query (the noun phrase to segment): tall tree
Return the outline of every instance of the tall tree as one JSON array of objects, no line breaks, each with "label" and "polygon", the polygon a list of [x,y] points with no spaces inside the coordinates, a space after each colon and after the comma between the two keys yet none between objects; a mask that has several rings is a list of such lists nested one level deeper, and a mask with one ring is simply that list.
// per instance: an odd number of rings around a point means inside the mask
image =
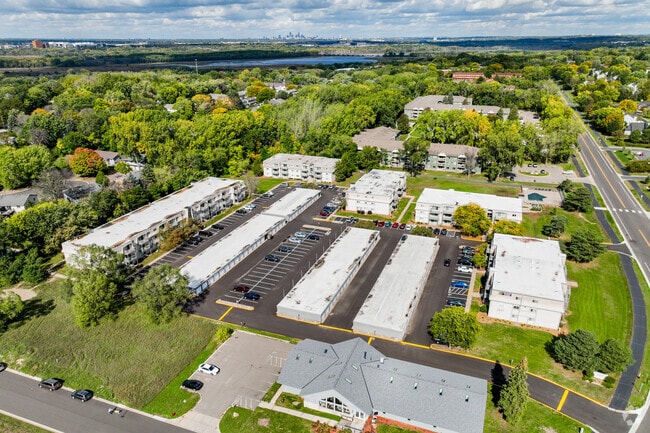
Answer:
[{"label": "tall tree", "polygon": [[170,267],[167,263],[150,269],[145,276],[135,282],[132,286],[132,293],[139,303],[143,305],[147,315],[153,323],[166,323],[182,314],[182,310],[184,306],[190,298],[190,293],[188,289],[188,279],[180,274],[179,268]]},{"label": "tall tree", "polygon": [[466,205],[458,206],[454,212],[453,217],[454,224],[460,227],[463,233],[467,234],[469,236],[478,236],[487,233],[491,225],[491,222],[485,210],[475,203],[469,203]]},{"label": "tall tree", "polygon": [[530,396],[528,385],[526,378],[527,366],[527,359],[523,358],[520,363],[511,370],[507,380],[500,393],[498,405],[504,417],[509,423],[514,424],[520,420]]},{"label": "tall tree", "polygon": [[9,322],[18,317],[24,309],[24,305],[20,297],[16,294],[12,292],[5,292],[4,294],[0,294],[0,331],[4,330]]},{"label": "tall tree", "polygon": [[467,313],[462,308],[456,307],[451,307],[438,312],[434,315],[430,325],[430,332],[432,336],[441,338],[453,346],[468,348],[474,343],[481,329],[477,319],[476,314],[471,312]]},{"label": "tall tree", "polygon": [[79,249],[72,259],[70,276],[72,281],[72,307],[76,322],[83,327],[98,325],[101,318],[114,316],[119,306],[118,292],[123,288],[124,276],[123,257],[109,248],[90,245]]},{"label": "tall tree", "polygon": [[573,232],[569,241],[565,245],[565,251],[569,259],[574,261],[583,263],[592,261],[599,255],[605,251],[605,247],[602,245],[603,239],[601,233],[588,227],[584,227]]},{"label": "tall tree", "polygon": [[555,360],[559,362],[572,371],[584,371],[589,373],[594,371],[598,364],[598,355],[600,346],[595,335],[588,331],[579,329],[575,331],[555,339],[552,344],[553,352]]},{"label": "tall tree", "polygon": [[430,145],[428,140],[417,138],[409,138],[404,142],[402,152],[401,150],[401,155],[404,162],[404,168],[413,176],[417,176],[424,168],[428,159],[428,153]]}]

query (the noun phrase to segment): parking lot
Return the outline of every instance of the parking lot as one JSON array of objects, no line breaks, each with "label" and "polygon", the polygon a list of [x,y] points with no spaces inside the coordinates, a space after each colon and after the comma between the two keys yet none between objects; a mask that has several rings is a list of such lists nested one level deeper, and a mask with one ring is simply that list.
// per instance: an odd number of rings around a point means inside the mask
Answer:
[{"label": "parking lot", "polygon": [[[323,254],[328,244],[327,238],[331,231],[331,228],[308,225],[303,225],[299,231],[302,237],[296,237],[294,233],[271,250],[267,249],[263,259],[258,261],[244,276],[239,279],[236,286],[249,288],[247,293],[253,292],[260,295],[260,299],[251,299],[246,297],[244,293],[232,290],[221,296],[221,300],[254,306],[263,301],[272,291],[284,290],[286,286],[280,283],[291,277],[291,287],[297,282],[294,270],[298,268],[305,258],[315,251]],[[308,257],[308,269],[311,264]]]},{"label": "parking lot", "polygon": [[206,362],[216,365],[220,368],[220,372],[214,376],[196,371],[191,377],[205,384],[198,393],[202,396],[199,403],[188,413],[178,420],[179,425],[194,431],[213,431],[223,413],[233,405],[250,409],[254,409],[271,385],[275,382],[292,347],[291,343],[241,331],[237,331],[211,355]]}]

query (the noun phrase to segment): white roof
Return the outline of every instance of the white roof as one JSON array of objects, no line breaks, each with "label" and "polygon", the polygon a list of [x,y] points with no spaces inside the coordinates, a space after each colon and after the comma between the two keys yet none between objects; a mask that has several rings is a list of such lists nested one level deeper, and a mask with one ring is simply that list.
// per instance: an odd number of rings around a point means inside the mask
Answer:
[{"label": "white roof", "polygon": [[494,290],[559,301],[564,301],[567,287],[565,264],[565,256],[561,251],[558,241],[499,234],[495,234],[492,243],[495,253],[493,268],[493,286]]},{"label": "white roof", "polygon": [[123,216],[95,229],[85,236],[71,241],[76,246],[95,245],[109,247],[117,246],[126,240],[132,235],[139,233],[196,203],[220,189],[226,188],[242,181],[237,180],[209,177],[176,192],[135,210]]},{"label": "white roof", "polygon": [[266,214],[287,217],[291,216],[303,206],[315,197],[320,195],[320,191],[315,189],[297,188],[275,202],[266,210],[263,212]]},{"label": "white roof", "polygon": [[219,240],[184,264],[180,269],[181,274],[185,275],[189,280],[188,286],[195,287],[199,285],[206,280],[222,267],[227,265],[257,240],[264,235],[284,218],[279,216],[258,214]]},{"label": "white roof", "polygon": [[403,336],[411,318],[409,312],[413,310],[429,273],[438,248],[438,239],[434,238],[410,235],[403,241],[399,243],[389,262],[383,269],[376,282],[354,320],[355,331],[360,325],[364,327],[363,331],[368,332],[368,328],[377,328],[376,334],[382,336],[381,329],[389,330],[390,335],[383,335],[392,338],[398,335]]},{"label": "white roof", "polygon": [[263,164],[278,164],[285,163],[295,165],[311,165],[323,168],[329,168],[334,169],[335,165],[340,160],[336,158],[329,158],[320,156],[316,156],[297,154],[292,154],[278,153],[263,161]]},{"label": "white roof", "polygon": [[356,228],[350,228],[347,232],[343,233],[321,258],[320,266],[317,262],[300,280],[278,305],[278,309],[290,309],[296,311],[304,311],[310,315],[316,314],[320,316],[326,309],[330,303],[330,299],[337,294],[348,276],[352,267],[371,245],[371,239],[379,234],[379,231]]},{"label": "white roof", "polygon": [[458,206],[462,206],[471,203],[475,203],[485,209],[499,210],[504,211],[518,213],[522,213],[522,203],[520,198],[503,197],[495,195],[456,191],[451,189],[447,190],[437,189],[425,188],[421,194],[417,202],[418,205],[425,204],[423,205],[444,204]]},{"label": "white roof", "polygon": [[349,191],[360,194],[389,194],[391,195],[395,193],[399,187],[405,184],[406,174],[407,173],[395,171],[374,169],[364,175],[355,183],[350,186]]}]

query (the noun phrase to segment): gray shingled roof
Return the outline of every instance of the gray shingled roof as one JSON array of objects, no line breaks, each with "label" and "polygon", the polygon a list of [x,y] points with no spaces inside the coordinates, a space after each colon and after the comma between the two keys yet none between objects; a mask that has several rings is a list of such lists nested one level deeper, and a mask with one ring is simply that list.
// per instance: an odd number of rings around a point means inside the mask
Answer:
[{"label": "gray shingled roof", "polygon": [[29,201],[31,196],[36,196],[35,191],[31,190],[24,191],[15,193],[4,194],[0,194],[0,207],[14,207],[25,206]]},{"label": "gray shingled roof", "polygon": [[485,380],[386,357],[377,350],[359,338],[332,345],[308,339],[297,344],[290,354],[278,379],[281,384],[300,389],[302,397],[329,391],[335,392],[369,415],[374,411],[404,418],[457,432],[470,433],[479,433],[483,431],[484,416],[487,394],[487,384]]}]

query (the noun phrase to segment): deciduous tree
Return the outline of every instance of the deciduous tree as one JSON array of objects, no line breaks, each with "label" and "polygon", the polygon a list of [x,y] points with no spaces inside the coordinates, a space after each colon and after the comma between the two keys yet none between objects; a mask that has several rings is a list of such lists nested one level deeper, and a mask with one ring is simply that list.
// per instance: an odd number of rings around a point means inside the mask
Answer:
[{"label": "deciduous tree", "polygon": [[17,318],[24,309],[24,305],[20,297],[16,294],[12,292],[6,292],[0,295],[0,331],[4,330],[9,322]]},{"label": "deciduous tree", "polygon": [[466,313],[463,308],[455,307],[447,308],[435,314],[431,322],[430,328],[430,332],[432,336],[441,338],[453,346],[468,348],[474,343],[481,329],[475,313],[470,312]]},{"label": "deciduous tree", "polygon": [[166,323],[182,314],[183,307],[190,298],[190,293],[188,289],[188,279],[180,274],[179,268],[170,267],[167,263],[150,269],[145,276],[135,282],[132,286],[132,293],[139,303],[143,305],[150,320],[154,323]]},{"label": "deciduous tree", "polygon": [[453,220],[455,225],[461,228],[462,231],[469,236],[478,236],[487,233],[490,227],[491,223],[490,219],[488,218],[485,210],[475,203],[467,203],[469,204],[457,207],[453,215]]},{"label": "deciduous tree", "polygon": [[106,165],[103,159],[94,150],[86,148],[77,148],[70,160],[70,169],[76,174],[82,176],[96,176],[98,172],[106,169]]}]

